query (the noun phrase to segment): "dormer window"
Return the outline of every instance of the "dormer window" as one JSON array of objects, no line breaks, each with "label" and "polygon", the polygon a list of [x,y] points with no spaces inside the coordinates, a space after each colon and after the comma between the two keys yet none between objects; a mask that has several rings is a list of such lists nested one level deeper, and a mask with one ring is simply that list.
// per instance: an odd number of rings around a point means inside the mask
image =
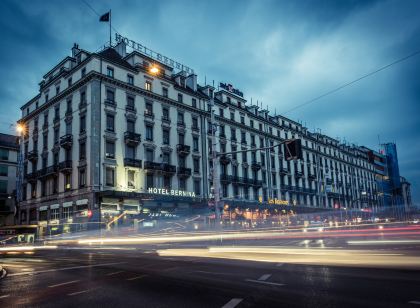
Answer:
[{"label": "dormer window", "polygon": [[72,84],[72,78],[70,78],[72,77],[68,78],[68,86],[69,88]]},{"label": "dormer window", "polygon": [[84,68],[86,67],[82,68],[81,72],[81,76],[82,78],[85,77],[86,73],[86,68]]},{"label": "dormer window", "polygon": [[60,91],[60,86],[57,86],[56,89],[56,95],[58,95]]},{"label": "dormer window", "polygon": [[178,93],[178,102],[183,103],[183,95],[180,93]]},{"label": "dormer window", "polygon": [[128,74],[127,77],[127,83],[131,85],[134,85],[134,79],[133,75]]},{"label": "dormer window", "polygon": [[111,67],[107,67],[107,76],[111,78],[114,78],[114,69]]},{"label": "dormer window", "polygon": [[231,98],[229,97],[227,97],[227,102],[230,103],[231,103]]},{"label": "dormer window", "polygon": [[164,97],[168,97],[168,88],[164,87],[162,87],[162,96]]}]

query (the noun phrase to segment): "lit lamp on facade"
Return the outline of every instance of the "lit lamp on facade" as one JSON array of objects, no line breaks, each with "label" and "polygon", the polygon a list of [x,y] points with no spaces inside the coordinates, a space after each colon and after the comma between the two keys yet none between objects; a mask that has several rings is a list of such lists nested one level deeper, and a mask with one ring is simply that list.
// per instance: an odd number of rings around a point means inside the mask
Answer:
[{"label": "lit lamp on facade", "polygon": [[159,71],[160,71],[158,67],[153,65],[149,70],[151,74],[155,75],[159,73]]}]

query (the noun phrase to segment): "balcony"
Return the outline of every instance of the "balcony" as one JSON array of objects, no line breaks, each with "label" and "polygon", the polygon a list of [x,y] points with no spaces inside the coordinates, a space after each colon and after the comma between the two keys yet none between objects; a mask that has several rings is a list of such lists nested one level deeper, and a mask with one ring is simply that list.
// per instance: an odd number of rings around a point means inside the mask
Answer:
[{"label": "balcony", "polygon": [[216,130],[214,129],[209,128],[207,131],[207,134],[212,135],[214,131],[215,134]]},{"label": "balcony", "polygon": [[107,99],[105,99],[105,105],[107,106],[116,107],[116,103],[115,100]]},{"label": "balcony", "polygon": [[131,158],[124,158],[124,166],[126,167],[130,167],[141,168],[142,166],[142,160],[135,159]]},{"label": "balcony", "polygon": [[221,155],[219,159],[220,163],[223,164],[229,164],[231,162],[231,158],[226,155]]},{"label": "balcony", "polygon": [[28,182],[33,182],[37,180],[38,176],[38,172],[37,171],[33,171],[35,172],[29,173],[26,175],[26,180],[27,178]]},{"label": "balcony", "polygon": [[198,132],[200,130],[198,125],[193,126],[195,125],[193,125],[191,128],[192,130]]},{"label": "balcony", "polygon": [[219,138],[225,139],[226,138],[226,134],[221,132],[219,134]]},{"label": "balcony", "polygon": [[231,183],[232,181],[232,177],[226,174],[221,174],[220,177],[220,181],[223,183]]},{"label": "balcony", "polygon": [[287,191],[291,190],[291,186],[289,185],[281,185],[281,190],[283,191]]},{"label": "balcony", "polygon": [[42,169],[38,171],[38,176],[41,177],[45,177],[53,175],[57,173],[59,168],[59,166],[57,165],[53,165]]},{"label": "balcony", "polygon": [[301,178],[305,175],[303,173],[299,171],[295,171],[295,177],[300,178]]},{"label": "balcony", "polygon": [[178,175],[183,177],[187,177],[191,176],[191,168],[182,167],[178,167]]},{"label": "balcony", "polygon": [[186,126],[184,121],[182,121],[178,120],[177,122],[177,126],[183,128],[187,127]]},{"label": "balcony", "polygon": [[161,120],[163,121],[161,122],[164,122],[168,124],[172,123],[171,122],[170,118],[168,117],[170,116],[162,116]]},{"label": "balcony", "polygon": [[252,142],[251,145],[251,147],[255,148],[256,147],[256,143],[254,142]]},{"label": "balcony", "polygon": [[310,173],[309,172],[308,177],[310,180],[315,180],[316,179],[316,175],[314,174]]},{"label": "balcony", "polygon": [[154,119],[154,114],[152,110],[146,109],[144,112],[144,116],[147,117],[152,118],[150,119]]},{"label": "balcony", "polygon": [[65,116],[68,117],[72,115],[73,113],[73,112],[72,108],[68,108],[65,113]]},{"label": "balcony", "polygon": [[141,135],[133,132],[127,131],[124,134],[124,140],[127,145],[133,146],[137,146],[141,141]]},{"label": "balcony", "polygon": [[79,110],[81,110],[87,107],[87,102],[85,101],[81,101],[83,102],[79,103],[78,108],[79,106]]},{"label": "balcony", "polygon": [[56,125],[60,123],[60,118],[61,117],[58,116],[54,117],[53,122],[54,125]]},{"label": "balcony", "polygon": [[60,138],[60,146],[66,149],[70,149],[72,146],[73,142],[73,138],[72,134],[67,134],[61,137]]},{"label": "balcony", "polygon": [[38,158],[38,152],[37,150],[33,150],[33,151],[28,152],[28,160],[31,161],[36,161]]},{"label": "balcony", "polygon": [[247,143],[247,141],[243,139],[242,141],[241,139],[241,144],[246,145]]},{"label": "balcony", "polygon": [[172,174],[176,173],[176,166],[170,165],[166,163],[160,163],[149,161],[145,161],[144,163],[144,167],[142,167],[146,170],[153,171],[160,171],[166,173]]},{"label": "balcony", "polygon": [[260,170],[261,168],[261,164],[256,161],[253,161],[251,164],[251,168],[254,170]]},{"label": "balcony", "polygon": [[287,168],[285,167],[281,167],[280,170],[280,174],[283,175],[287,175],[289,173]]},{"label": "balcony", "polygon": [[177,149],[177,153],[182,156],[185,156],[189,154],[190,152],[190,146],[182,144],[177,144],[176,149]]},{"label": "balcony", "polygon": [[126,105],[126,109],[125,107],[126,112],[131,112],[136,113],[136,109],[134,105]]},{"label": "balcony", "polygon": [[72,171],[72,161],[70,160],[65,160],[67,161],[60,162],[58,166],[58,170],[63,173],[68,173]]},{"label": "balcony", "polygon": [[248,179],[248,182],[252,185],[257,187],[261,187],[262,185],[262,180],[254,179]]}]

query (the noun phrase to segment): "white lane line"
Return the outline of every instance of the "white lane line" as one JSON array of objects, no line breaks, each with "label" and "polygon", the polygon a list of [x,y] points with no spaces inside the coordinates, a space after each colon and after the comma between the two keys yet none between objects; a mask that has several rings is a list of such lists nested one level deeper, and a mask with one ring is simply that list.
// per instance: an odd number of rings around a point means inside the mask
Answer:
[{"label": "white lane line", "polygon": [[88,265],[71,267],[54,269],[45,270],[33,272],[23,272],[10,274],[7,276],[13,276],[30,275],[42,273],[52,272],[69,270],[94,267],[108,266],[113,265],[123,264],[126,262],[117,262],[115,263],[106,263],[102,264]]},{"label": "white lane line", "polygon": [[261,276],[258,280],[260,281],[264,281],[271,277],[271,274],[265,274]]},{"label": "white lane line", "polygon": [[70,281],[58,284],[47,286],[50,288],[52,288],[65,285],[76,283],[80,281],[81,280],[72,280],[74,281]]},{"label": "white lane line", "polygon": [[232,299],[227,303],[223,306],[221,307],[224,308],[232,308],[237,306],[243,299],[241,298],[234,298]]},{"label": "white lane line", "polygon": [[271,282],[263,281],[251,279],[247,279],[244,281],[257,283],[269,285],[280,286],[284,286],[284,284],[279,283],[275,283]]},{"label": "white lane line", "polygon": [[123,271],[116,271],[118,272],[114,272],[106,274],[106,276],[111,276],[119,274],[125,272]]},{"label": "white lane line", "polygon": [[275,265],[278,267],[280,267],[284,265],[284,263],[279,263]]},{"label": "white lane line", "polygon": [[136,276],[131,278],[125,279],[128,281],[130,281],[140,279],[147,276],[148,275],[138,275],[140,276]]},{"label": "white lane line", "polygon": [[410,301],[407,303],[411,304],[420,305],[420,301]]},{"label": "white lane line", "polygon": [[92,289],[89,289],[85,290],[72,293],[67,294],[68,296],[72,296],[84,293],[91,291],[92,291]]},{"label": "white lane line", "polygon": [[0,296],[0,300],[2,298],[6,298],[10,296],[10,294],[6,294],[8,295],[4,295]]},{"label": "white lane line", "polygon": [[207,271],[194,271],[194,273],[202,273],[206,274],[219,275],[223,275],[238,276],[238,274],[228,273],[213,272]]}]

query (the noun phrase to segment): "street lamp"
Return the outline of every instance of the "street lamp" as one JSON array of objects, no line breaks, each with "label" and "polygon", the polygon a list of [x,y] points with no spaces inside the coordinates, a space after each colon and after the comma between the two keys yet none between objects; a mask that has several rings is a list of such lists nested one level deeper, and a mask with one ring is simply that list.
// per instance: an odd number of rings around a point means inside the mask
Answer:
[{"label": "street lamp", "polygon": [[157,66],[153,65],[149,70],[150,73],[154,75],[158,74],[160,70],[159,69]]}]

